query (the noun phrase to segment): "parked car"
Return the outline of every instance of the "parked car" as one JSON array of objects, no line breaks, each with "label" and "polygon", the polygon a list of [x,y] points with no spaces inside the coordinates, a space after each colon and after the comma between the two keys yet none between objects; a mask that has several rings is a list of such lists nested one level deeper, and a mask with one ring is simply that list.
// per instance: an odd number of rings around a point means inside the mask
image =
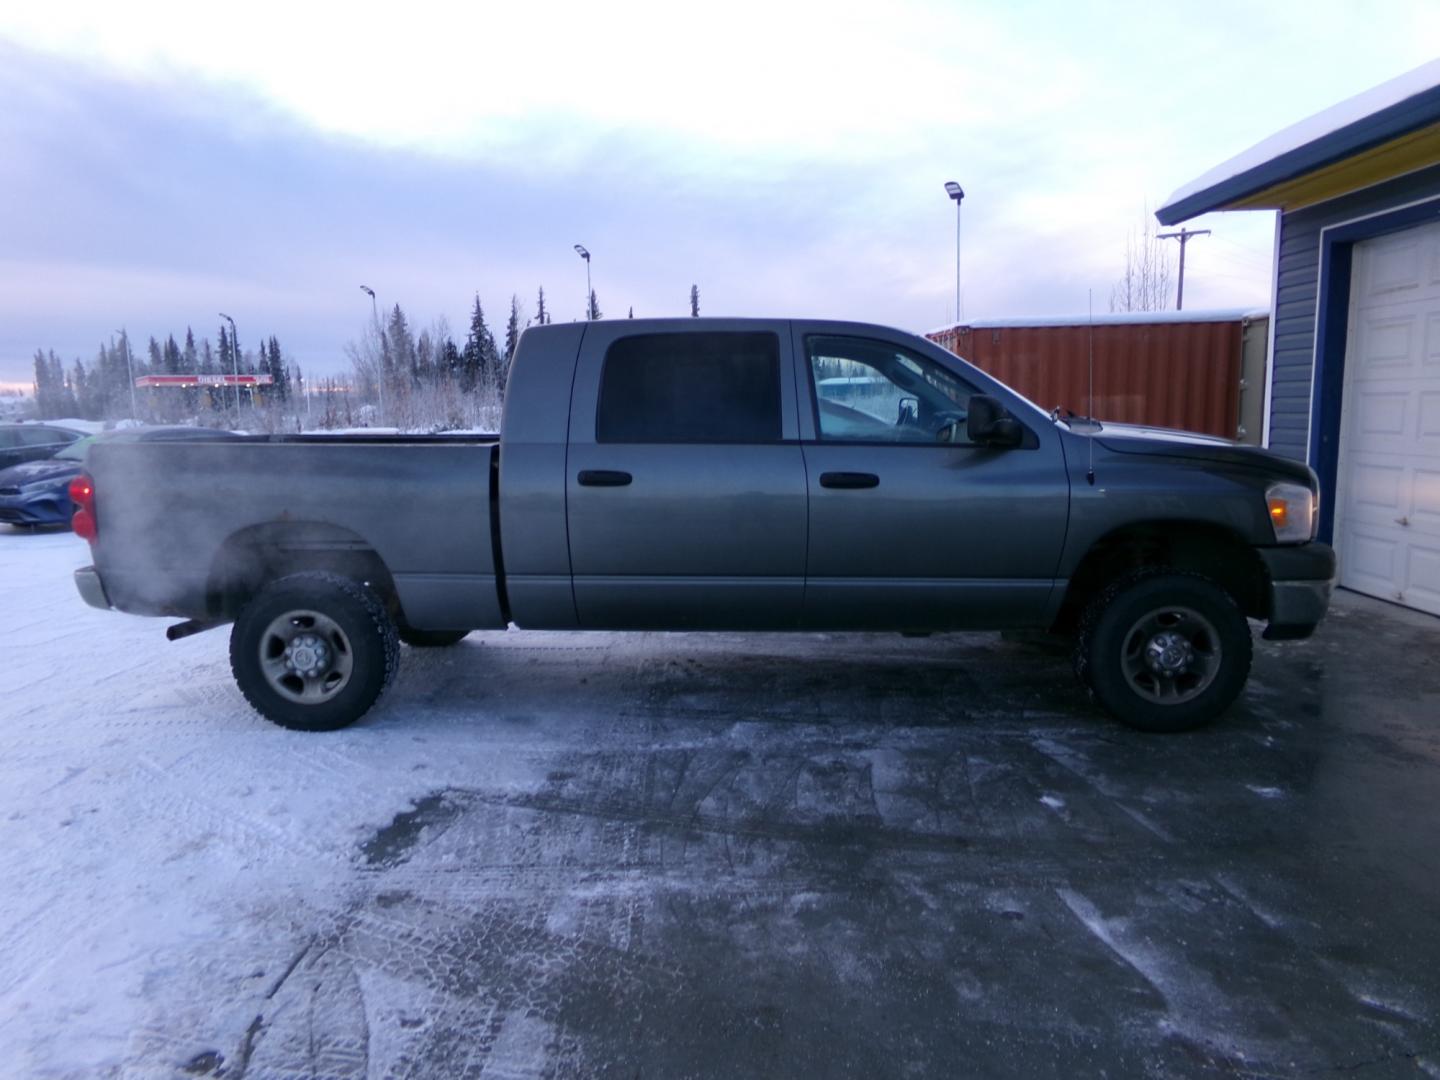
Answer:
[{"label": "parked car", "polygon": [[0,470],[28,461],[44,460],[52,457],[61,450],[83,437],[84,433],[52,425],[28,423],[0,424]]},{"label": "parked car", "polygon": [[[1076,670],[1101,704],[1126,723],[1151,731],[1183,731],[1216,717],[1240,694],[1253,660],[1249,617],[1268,622],[1266,638],[1306,638],[1326,612],[1335,573],[1334,551],[1315,540],[1318,480],[1304,464],[1223,439],[1115,425],[1044,411],[933,342],[877,325],[801,320],[607,320],[532,328],[523,334],[511,367],[500,436],[245,436],[223,444],[96,444],[76,485],[75,531],[91,543],[95,564],[75,573],[80,595],[94,606],[189,620],[167,631],[172,638],[232,622],[230,658],[239,687],[261,714],[286,727],[328,731],[356,720],[378,699],[398,668],[398,644],[450,646],[476,628],[827,631],[1053,630],[1073,640]],[[880,381],[845,403],[827,398],[816,384],[834,374]]]},{"label": "parked car", "polygon": [[69,493],[70,482],[81,473],[88,449],[97,442],[187,440],[230,436],[229,432],[201,428],[175,426],[169,427],[136,428],[78,438],[47,460],[31,461],[0,470],[0,523],[31,526],[69,525],[75,507]]}]

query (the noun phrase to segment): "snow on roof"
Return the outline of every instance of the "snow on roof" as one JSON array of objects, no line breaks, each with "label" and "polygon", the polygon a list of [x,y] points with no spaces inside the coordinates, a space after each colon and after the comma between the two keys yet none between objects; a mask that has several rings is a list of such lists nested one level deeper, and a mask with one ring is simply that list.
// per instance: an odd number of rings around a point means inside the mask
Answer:
[{"label": "snow on roof", "polygon": [[958,324],[949,324],[924,332],[928,336],[953,332],[957,327],[971,330],[1050,327],[1068,327],[1093,325],[1160,324],[1173,324],[1223,322],[1235,322],[1269,316],[1269,309],[1222,309],[1210,310],[1110,313],[1094,315],[1093,319],[1085,315],[976,320]]},{"label": "snow on roof", "polygon": [[1281,156],[1311,144],[1440,85],[1440,58],[1350,98],[1281,130],[1176,190],[1164,203],[1163,210],[1228,181],[1233,180]]}]

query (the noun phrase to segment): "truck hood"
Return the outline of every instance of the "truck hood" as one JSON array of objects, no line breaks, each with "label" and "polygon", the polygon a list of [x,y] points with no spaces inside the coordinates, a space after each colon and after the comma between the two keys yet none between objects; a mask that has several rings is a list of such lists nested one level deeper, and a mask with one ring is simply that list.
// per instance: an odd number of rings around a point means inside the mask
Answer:
[{"label": "truck hood", "polygon": [[1312,490],[1318,487],[1314,473],[1307,465],[1271,452],[1218,437],[1179,430],[1102,422],[1100,430],[1091,437],[1107,449],[1119,453],[1176,459],[1208,461],[1310,486]]}]

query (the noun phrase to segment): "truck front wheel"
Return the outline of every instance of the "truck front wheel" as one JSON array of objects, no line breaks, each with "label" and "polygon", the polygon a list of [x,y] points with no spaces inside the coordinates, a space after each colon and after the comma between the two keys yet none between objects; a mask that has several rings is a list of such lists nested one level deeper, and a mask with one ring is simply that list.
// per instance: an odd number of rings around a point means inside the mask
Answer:
[{"label": "truck front wheel", "polygon": [[1128,726],[1150,732],[1179,732],[1196,728],[1219,716],[1236,698],[1247,680],[1252,658],[1252,639],[1246,618],[1230,594],[1206,577],[1177,571],[1150,571],[1116,581],[1091,602],[1082,618],[1075,656],[1077,672],[1105,708]]},{"label": "truck front wheel", "polygon": [[263,716],[281,726],[302,731],[330,731],[349,725],[366,713],[384,692],[398,667],[398,642],[395,627],[378,595],[359,582],[333,574],[312,572],[290,575],[264,586],[242,610],[230,634],[230,655],[233,674],[244,696]]}]

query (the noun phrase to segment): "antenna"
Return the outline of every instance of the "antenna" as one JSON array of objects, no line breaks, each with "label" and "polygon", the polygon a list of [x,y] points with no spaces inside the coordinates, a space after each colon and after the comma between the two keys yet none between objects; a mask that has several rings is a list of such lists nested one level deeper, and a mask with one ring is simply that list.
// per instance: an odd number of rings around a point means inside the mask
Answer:
[{"label": "antenna", "polygon": [[1088,453],[1087,482],[1093,486],[1095,482],[1095,474],[1093,462],[1094,433],[1093,374],[1093,288],[1087,291],[1088,301],[1088,391],[1087,414],[1091,429],[1087,443]]}]

